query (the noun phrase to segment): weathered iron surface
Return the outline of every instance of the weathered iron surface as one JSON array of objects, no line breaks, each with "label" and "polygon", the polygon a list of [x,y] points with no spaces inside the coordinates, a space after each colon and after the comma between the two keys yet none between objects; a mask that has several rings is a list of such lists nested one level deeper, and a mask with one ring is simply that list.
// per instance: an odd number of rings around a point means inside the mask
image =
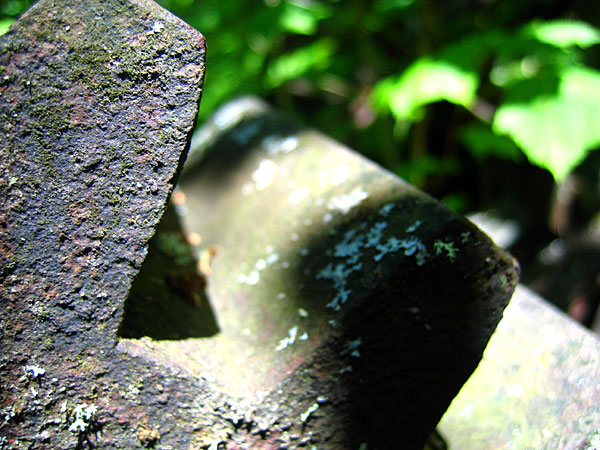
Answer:
[{"label": "weathered iron surface", "polygon": [[[169,419],[149,415],[155,405],[169,401],[192,405],[194,399],[180,382],[115,351],[124,300],[146,254],[147,245],[162,214],[185,157],[200,98],[204,69],[204,37],[152,2],[145,0],[40,0],[0,38],[0,274],[1,331],[0,448],[81,448],[96,440],[101,448],[132,448],[138,443],[137,428],[157,420],[173,420],[169,427],[175,430],[188,414],[184,409],[177,409]],[[144,442],[157,440],[150,427]]]},{"label": "weathered iron surface", "polygon": [[[227,104],[194,137],[190,161],[180,182],[175,205],[200,262],[217,251],[210,263],[205,262],[208,299],[220,331],[214,335],[209,321],[186,339],[166,339],[162,324],[149,338],[130,339],[140,332],[137,325],[122,327],[119,349],[149,363],[176,370],[186,379],[207,382],[222,395],[222,403],[213,404],[215,413],[200,420],[196,446],[227,448],[420,449],[451,401],[477,365],[516,284],[518,270],[512,258],[497,248],[473,225],[406,183],[319,133],[294,126],[254,99],[244,99]],[[123,324],[148,322],[161,310],[155,299],[144,302],[142,290],[133,290]],[[176,241],[172,229],[157,232],[155,239]],[[174,244],[172,255],[188,253]],[[185,332],[173,321],[173,332]],[[129,310],[143,316],[129,319]],[[155,286],[169,284],[158,279]],[[170,302],[168,292],[161,302]]]},{"label": "weathered iron surface", "polygon": [[440,422],[440,429],[450,448],[489,449],[597,449],[600,444],[600,343],[598,336],[585,329],[527,289],[519,286],[485,352],[480,365],[452,403]]}]

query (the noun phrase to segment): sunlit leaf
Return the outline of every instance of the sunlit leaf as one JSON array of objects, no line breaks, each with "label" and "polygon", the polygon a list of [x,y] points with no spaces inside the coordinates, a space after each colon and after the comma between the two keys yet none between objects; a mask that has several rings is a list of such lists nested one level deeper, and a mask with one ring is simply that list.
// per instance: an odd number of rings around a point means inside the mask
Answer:
[{"label": "sunlit leaf", "polygon": [[421,107],[429,103],[444,100],[468,107],[474,102],[479,81],[478,76],[475,72],[464,69],[445,60],[433,60],[426,58],[422,58],[413,64],[397,79],[391,79],[383,80],[375,89],[374,98],[377,105],[387,105],[397,120],[419,120],[422,115]]},{"label": "sunlit leaf", "polygon": [[600,43],[600,30],[585,22],[568,20],[557,20],[545,22],[534,22],[528,27],[528,31],[537,39],[542,42],[563,48],[571,47],[576,45],[582,48],[586,48],[594,45]]},{"label": "sunlit leaf", "polygon": [[0,20],[0,35],[2,35],[8,32],[10,26],[14,21],[14,19],[10,18],[8,19],[4,19]]},{"label": "sunlit leaf", "polygon": [[308,11],[298,8],[287,8],[284,14],[280,18],[280,23],[283,28],[293,33],[311,35],[316,32],[318,20]]},{"label": "sunlit leaf", "polygon": [[287,81],[301,76],[305,74],[310,70],[315,69],[324,70],[331,64],[336,45],[333,39],[323,38],[307,46],[290,53],[281,56],[270,65],[267,71],[267,84],[271,87],[276,87]]},{"label": "sunlit leaf", "polygon": [[495,132],[508,134],[521,148],[532,163],[547,169],[553,174],[556,180],[561,180],[584,159],[586,152],[600,145],[600,72],[590,69],[578,67],[572,67],[564,70],[560,75],[560,81],[555,94],[546,93],[526,102],[505,103],[499,107],[494,118],[493,127]]},{"label": "sunlit leaf", "polygon": [[279,19],[280,25],[283,29],[293,33],[299,34],[312,35],[316,33],[319,20],[330,16],[330,12],[325,6],[317,2],[300,5],[289,2],[286,3],[282,14]]}]

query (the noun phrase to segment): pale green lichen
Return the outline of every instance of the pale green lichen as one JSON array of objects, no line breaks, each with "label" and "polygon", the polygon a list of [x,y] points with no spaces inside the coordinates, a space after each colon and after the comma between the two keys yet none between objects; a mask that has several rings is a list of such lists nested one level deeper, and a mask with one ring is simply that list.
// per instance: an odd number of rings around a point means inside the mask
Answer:
[{"label": "pale green lichen", "polygon": [[45,373],[45,369],[42,368],[34,365],[28,365],[23,367],[24,372],[32,379],[36,379],[43,376]]},{"label": "pale green lichen", "polygon": [[453,263],[459,250],[455,248],[453,242],[445,242],[438,240],[434,242],[434,250],[436,255],[439,255],[445,252],[448,258]]},{"label": "pale green lichen", "polygon": [[286,348],[294,343],[296,339],[298,331],[298,327],[297,326],[290,328],[288,331],[288,336],[280,340],[280,341],[275,350],[280,351]]}]

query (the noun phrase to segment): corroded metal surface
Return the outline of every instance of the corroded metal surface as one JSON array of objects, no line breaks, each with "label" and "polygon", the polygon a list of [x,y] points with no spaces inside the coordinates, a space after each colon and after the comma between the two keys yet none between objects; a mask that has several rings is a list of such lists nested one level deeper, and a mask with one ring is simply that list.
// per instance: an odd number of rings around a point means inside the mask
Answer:
[{"label": "corroded metal surface", "polygon": [[[162,330],[150,339],[123,339],[118,348],[150,363],[178,369],[190,379],[207,380],[228,400],[214,406],[222,425],[205,417],[205,426],[222,449],[259,448],[380,449],[421,448],[452,399],[475,368],[515,286],[518,271],[511,257],[497,248],[476,227],[416,189],[321,134],[292,125],[254,99],[243,99],[226,105],[195,136],[192,150],[196,164],[187,165],[179,185],[177,210],[201,261],[208,249],[217,249],[209,267],[207,296],[220,330],[216,335],[202,331],[187,339],[161,339]],[[136,303],[129,310],[152,317],[156,315],[135,292]],[[125,326],[122,336],[135,334]]]},{"label": "corroded metal surface", "polygon": [[440,429],[450,448],[489,449],[536,449],[541,448],[564,449],[597,449],[600,440],[600,341],[597,337],[524,287],[519,286],[485,352],[480,365],[453,402],[440,423]]},{"label": "corroded metal surface", "polygon": [[[171,383],[153,369],[132,363],[114,351],[124,300],[146,254],[147,245],[162,214],[185,156],[198,108],[204,70],[204,39],[199,33],[148,0],[40,0],[0,38],[0,270],[1,333],[0,448],[73,448],[101,438],[119,448],[132,448],[137,441],[135,427],[147,416],[148,401],[142,409],[134,407],[141,384],[147,381],[147,390],[166,391]],[[170,398],[186,396],[172,393]]]}]

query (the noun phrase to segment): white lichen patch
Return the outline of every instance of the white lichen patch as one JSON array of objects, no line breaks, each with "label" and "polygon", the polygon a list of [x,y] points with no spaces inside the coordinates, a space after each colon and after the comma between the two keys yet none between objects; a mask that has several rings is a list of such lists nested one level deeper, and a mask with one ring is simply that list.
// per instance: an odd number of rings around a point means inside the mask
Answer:
[{"label": "white lichen patch", "polygon": [[298,331],[298,327],[294,326],[288,330],[288,336],[287,336],[279,341],[279,343],[275,349],[276,351],[280,351],[286,348],[294,343],[296,339]]},{"label": "white lichen patch", "polygon": [[218,450],[220,443],[221,445],[222,440],[220,439],[214,439],[210,444],[207,450]]},{"label": "white lichen patch", "polygon": [[356,187],[348,194],[338,196],[331,198],[327,205],[327,209],[334,211],[338,211],[343,214],[347,214],[351,209],[360,204],[360,202],[368,197],[368,193],[364,191],[361,187]]},{"label": "white lichen patch", "polygon": [[304,341],[308,340],[309,336],[307,332],[305,330],[305,332],[301,334],[298,338],[298,340],[303,341]]},{"label": "white lichen patch", "polygon": [[308,314],[307,310],[303,308],[299,308],[298,311],[299,316],[302,318],[307,318],[309,314]]},{"label": "white lichen patch", "polygon": [[146,34],[150,35],[155,33],[159,33],[163,31],[165,27],[166,26],[162,23],[158,21],[155,21],[152,26],[152,27]]},{"label": "white lichen patch", "polygon": [[96,405],[83,403],[75,406],[72,413],[73,418],[73,422],[69,426],[68,430],[75,433],[84,433],[88,430],[97,411]]},{"label": "white lichen patch", "polygon": [[309,417],[317,411],[319,407],[319,403],[314,403],[303,413],[300,415],[300,419],[302,423],[305,423],[309,418]]},{"label": "white lichen patch", "polygon": [[251,176],[255,184],[256,190],[263,190],[270,186],[274,179],[277,172],[277,166],[274,162],[270,160],[264,159],[259,164],[258,168],[253,172]]}]

